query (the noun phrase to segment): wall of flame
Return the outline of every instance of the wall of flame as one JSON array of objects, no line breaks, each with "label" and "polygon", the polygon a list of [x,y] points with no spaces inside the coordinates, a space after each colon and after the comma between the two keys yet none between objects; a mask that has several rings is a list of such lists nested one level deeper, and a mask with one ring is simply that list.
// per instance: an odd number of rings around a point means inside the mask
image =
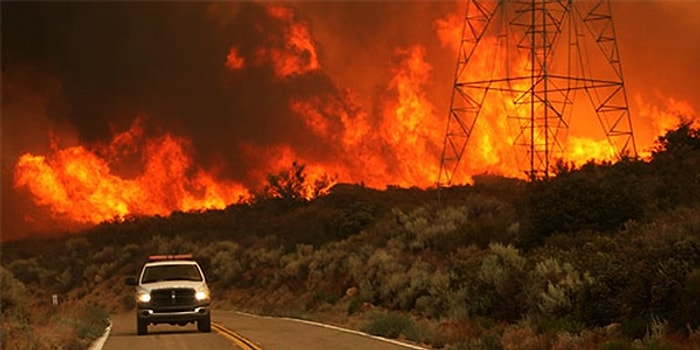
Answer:
[{"label": "wall of flame", "polygon": [[[360,183],[381,189],[388,185],[430,187],[437,179],[464,3],[460,2],[348,2],[257,3],[253,2],[213,3],[3,4],[2,146],[3,196],[2,217],[3,239],[25,236],[40,231],[58,231],[136,215],[167,215],[171,212],[220,208],[247,199],[264,185],[266,176],[289,168],[293,162],[304,164],[311,180],[328,174],[339,182]],[[693,2],[620,2],[613,5],[638,149],[648,152],[658,134],[677,125],[681,118],[693,118],[700,102],[700,79],[689,79],[700,59],[700,31],[695,20],[700,14],[700,6]],[[505,124],[495,119],[478,125],[470,144],[462,182],[469,182],[472,175],[486,172],[520,177]],[[583,119],[582,133],[570,135],[566,159],[581,164],[592,157],[605,159],[607,146],[593,119]],[[653,27],[637,25],[657,21]]]}]

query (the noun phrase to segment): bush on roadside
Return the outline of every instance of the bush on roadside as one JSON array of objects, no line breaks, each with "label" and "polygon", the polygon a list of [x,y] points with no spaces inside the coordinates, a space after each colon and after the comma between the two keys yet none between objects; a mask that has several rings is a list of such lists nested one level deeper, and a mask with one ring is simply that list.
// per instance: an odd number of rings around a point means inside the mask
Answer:
[{"label": "bush on roadside", "polygon": [[525,309],[524,295],[522,291],[526,276],[525,272],[526,258],[520,255],[520,251],[510,245],[506,246],[496,243],[489,245],[488,253],[481,262],[475,282],[470,288],[469,297],[469,310],[475,316],[487,316],[502,321],[515,321],[521,318]]},{"label": "bush on roadside", "polygon": [[686,279],[682,297],[681,300],[681,319],[679,320],[681,324],[685,324],[688,329],[692,330],[700,328],[700,268],[698,268],[689,273]]},{"label": "bush on roadside", "polygon": [[27,298],[25,285],[14,277],[12,273],[3,267],[0,267],[0,305],[2,312],[2,326],[0,336],[0,348],[5,349],[22,349],[33,345],[36,342],[32,340],[35,336],[31,330],[29,316],[27,308]]},{"label": "bush on roadside", "polygon": [[528,275],[525,288],[529,314],[534,317],[548,319],[556,319],[570,315],[574,309],[575,305],[583,288],[594,283],[594,280],[589,273],[581,273],[574,268],[570,263],[560,263],[558,259],[548,258],[543,261],[537,262],[534,268]]},{"label": "bush on roadside", "polygon": [[74,330],[75,337],[88,345],[90,343],[104,334],[106,328],[109,324],[109,316],[105,310],[89,302],[82,310],[77,320]]},{"label": "bush on roadside", "polygon": [[407,336],[416,332],[414,321],[409,316],[402,313],[389,312],[387,313],[376,313],[370,316],[370,321],[362,327],[361,331],[374,335],[390,338],[398,338],[400,335]]}]

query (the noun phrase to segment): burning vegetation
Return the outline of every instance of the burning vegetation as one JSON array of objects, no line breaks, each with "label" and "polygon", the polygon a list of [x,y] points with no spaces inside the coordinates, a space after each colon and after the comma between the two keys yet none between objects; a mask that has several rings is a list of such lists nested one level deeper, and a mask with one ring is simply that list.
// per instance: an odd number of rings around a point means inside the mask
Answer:
[{"label": "burning vegetation", "polygon": [[[54,144],[46,156],[24,153],[15,166],[15,185],[20,188],[27,188],[38,204],[50,207],[52,212],[80,223],[94,223],[130,215],[165,215],[177,210],[186,211],[224,207],[249,197],[247,190],[238,184],[217,179],[210,173],[196,167],[188,150],[188,140],[167,134],[144,140],[143,130],[139,118],[130,129],[113,137],[109,144],[88,149],[82,146],[62,147]],[[121,177],[112,170],[111,165],[128,156],[135,152],[139,157],[142,168],[138,176],[131,178]]]},{"label": "burning vegetation", "polygon": [[[147,255],[191,252],[207,273],[217,277],[217,307],[261,314],[303,315],[334,324],[341,322],[366,332],[442,349],[492,349],[524,347],[534,349],[669,348],[695,350],[700,339],[700,198],[700,130],[685,125],[660,137],[649,161],[631,160],[606,164],[589,163],[576,170],[561,163],[555,178],[535,183],[494,176],[476,176],[474,185],[444,188],[439,203],[434,189],[392,188],[382,191],[356,185],[335,186],[327,195],[310,202],[299,197],[305,180],[303,165],[271,177],[262,197],[221,210],[135,218],[90,226],[78,235],[42,240],[21,240],[4,243],[2,264],[4,331],[3,348],[24,350],[34,340],[37,349],[61,347],[45,331],[67,326],[66,316],[87,320],[89,315],[67,315],[66,311],[89,309],[75,306],[96,303],[102,314],[134,310],[133,291],[120,283],[124,276],[136,274]],[[53,293],[72,303],[66,308],[46,307]]]},{"label": "burning vegetation", "polygon": [[[223,306],[259,313],[280,310],[359,325],[366,332],[450,349],[530,346],[536,349],[633,347],[695,349],[700,338],[700,201],[700,130],[695,116],[700,81],[686,76],[698,60],[700,6],[692,2],[614,2],[635,138],[642,158],[611,161],[609,147],[593,116],[574,115],[563,161],[556,164],[553,178],[532,184],[520,172],[508,127],[497,117],[509,108],[495,95],[486,104],[467,151],[459,185],[442,189],[440,202],[435,191],[462,14],[462,2],[348,2],[278,4],[245,2],[189,3],[3,3],[2,148],[3,255],[2,264],[4,331],[6,348],[53,348],[88,340],[73,335],[101,332],[106,312],[132,308],[130,291],[120,287],[121,276],[134,273],[135,263],[148,254],[194,253],[220,280]],[[79,235],[47,240],[9,240],[44,230],[59,234],[80,225]],[[41,305],[53,292],[69,299],[62,310]],[[689,32],[656,39],[654,31],[669,33],[674,25]],[[107,294],[112,304],[84,308]],[[43,336],[56,327],[67,337]],[[88,326],[64,320],[99,320]],[[94,314],[65,315],[68,308]],[[488,66],[491,62],[480,56],[473,64]],[[677,53],[673,65],[658,63]]]},{"label": "burning vegetation", "polygon": [[[3,54],[3,123],[3,187],[14,189],[2,199],[24,204],[3,210],[3,218],[21,218],[9,227],[17,232],[43,219],[40,208],[56,221],[89,224],[137,215],[166,215],[175,211],[221,209],[264,192],[267,176],[287,169],[293,164],[303,164],[307,182],[360,183],[376,189],[391,186],[429,188],[437,183],[452,78],[464,10],[462,2],[414,3],[302,3],[292,4],[235,2],[204,4],[11,4],[3,7],[3,32],[9,32]],[[512,144],[513,136],[499,115],[504,113],[503,100],[488,100],[466,153],[460,184],[471,182],[474,175],[488,173],[523,178]],[[638,148],[648,155],[656,136],[678,124],[678,113],[693,116],[693,105],[684,100],[663,98],[664,104],[639,96],[632,113]],[[591,116],[580,115],[571,122],[582,124],[581,133],[568,135],[565,162],[611,161],[610,147]],[[493,62],[487,56],[475,58],[475,64],[486,67]],[[51,34],[25,24],[40,21]],[[66,28],[64,18],[78,19]],[[29,47],[24,43],[27,36],[34,38]],[[319,192],[310,185],[309,196]]]}]

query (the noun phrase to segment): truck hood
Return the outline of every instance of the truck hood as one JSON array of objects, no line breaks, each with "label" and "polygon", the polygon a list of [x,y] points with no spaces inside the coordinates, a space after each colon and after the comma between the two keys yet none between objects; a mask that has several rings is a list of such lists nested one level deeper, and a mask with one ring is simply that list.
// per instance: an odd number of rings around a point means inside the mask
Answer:
[{"label": "truck hood", "polygon": [[158,282],[143,284],[140,285],[136,288],[140,291],[150,292],[157,289],[187,288],[195,289],[197,291],[209,291],[205,283],[201,281],[162,281]]}]

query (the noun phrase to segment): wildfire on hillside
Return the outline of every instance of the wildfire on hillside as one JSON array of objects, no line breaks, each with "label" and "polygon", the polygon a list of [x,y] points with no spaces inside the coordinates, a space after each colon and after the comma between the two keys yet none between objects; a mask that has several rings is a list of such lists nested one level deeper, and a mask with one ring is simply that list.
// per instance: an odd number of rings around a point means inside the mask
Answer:
[{"label": "wildfire on hillside", "polygon": [[[188,140],[167,134],[144,139],[141,119],[137,119],[129,130],[115,135],[109,144],[102,146],[94,146],[90,149],[83,146],[61,147],[55,144],[47,155],[23,154],[15,165],[15,185],[28,190],[33,196],[37,204],[50,207],[53,213],[80,223],[94,223],[132,215],[166,215],[175,210],[187,211],[216,208],[222,208],[229,204],[248,198],[248,191],[241,185],[230,181],[218,180],[210,173],[196,167],[188,150]],[[132,152],[137,152],[143,166],[142,173],[133,178],[122,178],[112,171],[112,164]]]},{"label": "wildfire on hillside", "polygon": [[[172,212],[220,208],[247,199],[264,185],[267,177],[289,167],[292,163],[304,164],[310,183],[327,175],[342,183],[360,183],[379,189],[391,185],[426,188],[437,184],[454,63],[462,25],[462,5],[444,2],[422,16],[423,35],[414,39],[403,37],[394,45],[382,34],[353,54],[359,61],[376,64],[370,67],[353,66],[353,61],[340,59],[351,42],[330,41],[326,29],[333,26],[334,16],[324,20],[309,8],[314,4],[289,5],[266,3],[234,3],[230,9],[224,4],[209,5],[207,21],[240,30],[230,39],[223,39],[216,65],[200,75],[182,73],[181,79],[207,79],[213,92],[199,91],[203,86],[182,87],[183,96],[155,97],[152,105],[133,110],[127,127],[99,140],[83,136],[74,146],[50,130],[37,130],[52,139],[45,152],[20,151],[13,166],[13,185],[23,196],[30,196],[37,206],[49,208],[54,217],[83,224],[136,215],[166,215]],[[512,146],[513,134],[501,116],[508,107],[498,97],[487,100],[469,145],[458,183],[470,183],[471,176],[485,172],[525,178]],[[692,106],[682,101],[672,100],[662,109],[638,99],[639,119],[654,115],[654,122],[633,124],[635,133],[647,136],[637,140],[640,149],[649,149],[654,137],[678,122],[677,111],[692,115]],[[614,154],[604,135],[585,130],[567,137],[565,160],[581,164],[591,159],[611,160]],[[205,99],[193,108],[178,108],[181,99]],[[375,57],[364,56],[378,46],[392,46]],[[474,57],[477,65],[489,66],[489,57]],[[92,132],[73,124],[79,134]],[[148,131],[146,125],[155,124],[159,132]],[[182,118],[202,119],[190,124]],[[599,126],[590,120],[585,123],[591,128]],[[109,107],[98,106],[92,110],[101,111]]]}]

